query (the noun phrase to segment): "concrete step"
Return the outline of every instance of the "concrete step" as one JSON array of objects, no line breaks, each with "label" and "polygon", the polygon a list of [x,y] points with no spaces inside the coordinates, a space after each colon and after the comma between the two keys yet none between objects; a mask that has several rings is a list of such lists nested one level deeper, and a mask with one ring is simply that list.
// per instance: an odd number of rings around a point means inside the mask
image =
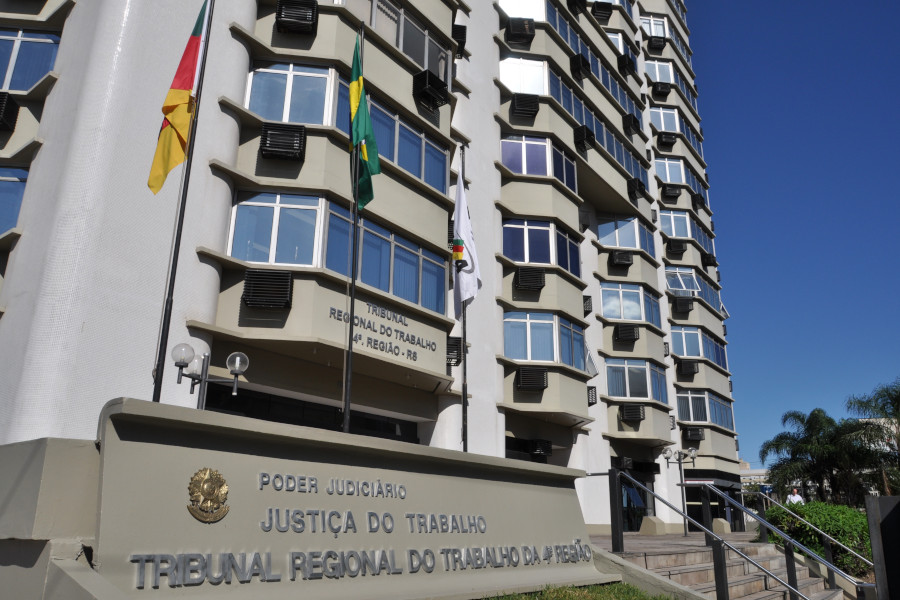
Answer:
[{"label": "concrete step", "polygon": [[712,550],[707,548],[698,549],[681,549],[673,551],[626,552],[620,555],[623,559],[649,570],[684,566],[707,563],[712,561]]},{"label": "concrete step", "polygon": [[[712,562],[682,566],[657,568],[651,571],[661,576],[666,577],[682,585],[691,586],[710,582],[714,582],[714,567]],[[746,574],[743,560],[731,560],[726,562],[726,570],[729,578],[741,576]]]},{"label": "concrete step", "polygon": [[[789,595],[786,589],[775,589],[771,590],[766,590],[749,595],[741,597],[740,600],[789,600]],[[842,600],[843,596],[841,590],[825,590],[827,591],[817,592],[807,596],[812,600]]]},{"label": "concrete step", "polygon": [[[787,591],[777,581],[761,573],[729,578],[728,585],[729,596],[732,600],[749,596],[767,591]],[[807,578],[798,579],[797,589],[806,596],[819,592],[824,591],[823,581],[818,578]],[[710,599],[715,600],[716,596],[715,581],[709,583],[691,586],[694,590]]]}]

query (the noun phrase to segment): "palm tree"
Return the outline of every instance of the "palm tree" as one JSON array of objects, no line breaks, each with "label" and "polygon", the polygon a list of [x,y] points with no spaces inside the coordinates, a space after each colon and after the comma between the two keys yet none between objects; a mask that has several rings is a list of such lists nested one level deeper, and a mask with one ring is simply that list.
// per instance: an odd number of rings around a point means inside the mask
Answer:
[{"label": "palm tree", "polygon": [[829,488],[834,499],[855,505],[861,503],[865,491],[860,473],[873,464],[872,452],[863,435],[864,425],[855,420],[836,421],[820,408],[816,408],[807,415],[800,411],[787,411],[782,418],[782,425],[791,429],[780,433],[763,443],[760,449],[760,458],[764,463],[771,455],[776,459],[769,469],[771,482],[782,491],[799,481],[804,496],[808,497],[807,482],[813,482],[817,499],[825,502]]},{"label": "palm tree", "polygon": [[879,385],[870,394],[849,397],[846,404],[847,411],[863,419],[869,446],[875,451],[881,451],[883,463],[879,469],[886,495],[891,495],[890,479],[897,480],[900,476],[898,469],[900,465],[900,377],[892,383]]}]

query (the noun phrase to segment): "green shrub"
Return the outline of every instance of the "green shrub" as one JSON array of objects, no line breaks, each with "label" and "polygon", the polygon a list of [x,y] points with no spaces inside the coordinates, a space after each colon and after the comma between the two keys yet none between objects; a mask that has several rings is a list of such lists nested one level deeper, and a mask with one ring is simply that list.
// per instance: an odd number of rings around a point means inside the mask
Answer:
[{"label": "green shrub", "polygon": [[[867,518],[866,515],[850,507],[819,502],[812,502],[805,505],[793,504],[789,506],[790,510],[843,544],[870,560],[872,559]],[[820,556],[824,557],[824,548],[818,533],[808,525],[797,519],[778,506],[774,506],[766,512],[765,519]],[[832,544],[835,566],[852,576],[864,576],[870,568],[865,563],[839,546]],[[779,536],[770,533],[770,539],[776,543],[783,543]]]}]

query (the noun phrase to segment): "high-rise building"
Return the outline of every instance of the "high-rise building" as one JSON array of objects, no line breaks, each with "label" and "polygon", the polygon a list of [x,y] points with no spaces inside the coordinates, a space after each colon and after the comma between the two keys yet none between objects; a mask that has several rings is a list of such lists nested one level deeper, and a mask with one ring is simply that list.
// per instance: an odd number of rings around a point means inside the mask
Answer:
[{"label": "high-rise building", "polygon": [[[350,309],[352,194],[349,160],[349,83],[356,33],[364,29],[363,68],[382,172],[374,178],[375,199],[360,213],[350,431],[425,445],[462,450],[462,332],[453,310],[451,245],[454,199],[463,173],[483,285],[467,311],[468,452],[575,467],[587,472],[578,487],[586,522],[598,532],[609,526],[608,469],[618,467],[674,502],[680,498],[678,456],[686,478],[739,487],[726,332],[685,5],[681,0],[499,0],[233,0],[216,3],[210,32],[166,352],[180,342],[210,356],[206,409],[301,425],[340,429]],[[150,399],[183,166],[173,170],[158,196],[147,190],[147,179],[161,121],[160,108],[202,2],[123,2],[119,0],[0,0],[0,444],[51,436],[93,439],[100,407],[116,396]],[[655,515],[677,532],[680,520],[630,483],[622,492],[628,527],[638,528],[643,516]],[[196,407],[198,397],[169,360],[163,373],[162,403]],[[246,352],[251,362],[233,396],[225,359],[234,351]]]}]

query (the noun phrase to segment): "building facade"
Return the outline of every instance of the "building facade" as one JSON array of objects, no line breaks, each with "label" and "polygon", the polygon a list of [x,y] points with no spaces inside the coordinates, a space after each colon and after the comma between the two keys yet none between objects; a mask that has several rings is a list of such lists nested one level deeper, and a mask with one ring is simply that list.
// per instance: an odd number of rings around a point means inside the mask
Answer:
[{"label": "building facade", "polygon": [[[576,467],[588,473],[577,485],[585,519],[597,532],[609,526],[608,468],[619,467],[674,503],[680,497],[678,465],[666,461],[664,449],[694,450],[697,458],[684,464],[686,478],[740,487],[726,333],[685,6],[678,0],[464,2],[460,0],[238,0],[214,5],[167,349],[186,341],[198,354],[209,353],[211,376],[228,380],[227,355],[240,350],[251,358],[234,397],[229,383],[210,383],[205,408],[298,425],[339,429],[349,317],[352,188],[349,173],[349,82],[356,32],[364,28],[363,73],[383,172],[374,178],[375,199],[361,212],[350,431],[441,448],[462,449],[461,328],[453,313],[450,235],[456,188],[463,172],[483,284],[467,312],[468,452]],[[150,398],[182,166],[175,169],[157,197],[145,185],[160,123],[159,110],[201,2],[140,3],[117,0],[0,0],[0,106],[0,348],[0,444],[43,437],[94,438],[99,410],[112,397]],[[627,526],[636,529],[651,514],[679,530],[677,515],[631,485],[623,491]],[[198,401],[170,361],[163,374],[162,402],[191,407]]]}]

